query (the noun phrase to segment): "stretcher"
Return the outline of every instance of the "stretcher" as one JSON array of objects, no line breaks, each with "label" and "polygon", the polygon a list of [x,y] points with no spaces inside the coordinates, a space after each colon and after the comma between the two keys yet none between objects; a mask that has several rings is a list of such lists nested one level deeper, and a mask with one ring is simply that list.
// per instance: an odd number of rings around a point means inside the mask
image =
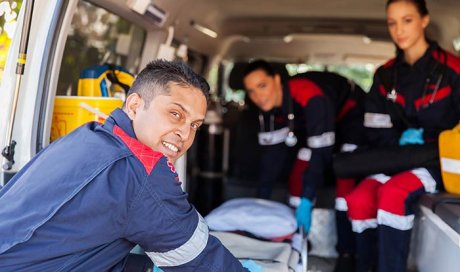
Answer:
[{"label": "stretcher", "polygon": [[296,221],[293,209],[284,204],[273,201],[251,198],[241,198],[229,200],[209,213],[205,218],[213,236],[217,237],[228,250],[236,257],[241,260],[251,259],[261,266],[264,272],[307,272],[307,257],[308,248],[306,236],[301,229],[297,229]]}]

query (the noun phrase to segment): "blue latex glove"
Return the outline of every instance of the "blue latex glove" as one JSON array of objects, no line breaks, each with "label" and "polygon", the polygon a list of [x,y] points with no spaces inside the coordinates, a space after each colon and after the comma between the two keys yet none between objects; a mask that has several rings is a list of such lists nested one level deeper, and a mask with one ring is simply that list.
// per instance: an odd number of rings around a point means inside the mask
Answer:
[{"label": "blue latex glove", "polygon": [[311,212],[313,204],[309,199],[303,197],[301,200],[300,204],[297,209],[295,213],[297,221],[298,227],[303,227],[304,232],[307,233],[310,231],[311,223]]},{"label": "blue latex glove", "polygon": [[263,271],[262,267],[253,261],[254,260],[249,259],[241,262],[242,266],[248,270],[250,272],[263,272]]},{"label": "blue latex glove", "polygon": [[399,141],[399,145],[418,144],[424,144],[423,135],[423,128],[416,129],[414,128],[407,128],[402,134]]},{"label": "blue latex glove", "polygon": [[163,272],[163,270],[162,270],[155,265],[154,264],[153,271],[154,272]]}]

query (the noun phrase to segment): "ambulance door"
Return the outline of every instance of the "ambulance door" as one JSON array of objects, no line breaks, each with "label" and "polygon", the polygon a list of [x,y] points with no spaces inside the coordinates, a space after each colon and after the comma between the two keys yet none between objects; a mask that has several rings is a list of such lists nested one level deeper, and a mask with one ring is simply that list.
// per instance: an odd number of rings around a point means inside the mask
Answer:
[{"label": "ambulance door", "polygon": [[[0,178],[0,183],[4,184],[22,167],[26,164],[35,153],[43,147],[45,143],[39,137],[39,132],[46,123],[45,119],[50,113],[52,101],[56,87],[60,63],[70,22],[78,0],[60,0],[34,1],[33,12],[24,74],[21,78],[19,85],[15,71],[18,58],[20,35],[24,17],[24,9],[28,0],[24,0],[21,9],[16,30],[7,59],[3,76],[0,92],[2,96],[0,100],[0,142],[2,150],[11,144],[10,138],[16,142],[14,150],[14,163],[7,165],[8,161],[2,157],[2,166]],[[15,114],[12,121],[13,103],[16,85],[20,87]],[[12,132],[12,137],[7,136],[8,131]]]}]

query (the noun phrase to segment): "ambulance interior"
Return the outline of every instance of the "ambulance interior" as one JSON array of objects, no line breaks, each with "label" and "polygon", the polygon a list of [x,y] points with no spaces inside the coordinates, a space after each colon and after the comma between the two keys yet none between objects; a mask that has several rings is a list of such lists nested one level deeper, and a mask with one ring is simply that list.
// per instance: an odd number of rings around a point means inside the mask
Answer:
[{"label": "ambulance interior", "polygon": [[[337,72],[356,81],[365,90],[369,90],[374,70],[395,54],[395,48],[387,32],[384,0],[332,0],[328,1],[272,0],[219,0],[151,0],[71,0],[67,1],[35,1],[35,21],[40,11],[53,17],[50,23],[54,27],[41,48],[46,54],[37,66],[44,67],[36,85],[36,100],[20,105],[37,105],[33,113],[18,113],[19,118],[31,117],[21,126],[29,126],[30,133],[19,137],[16,164],[12,172],[3,173],[3,179],[7,180],[34,154],[61,135],[52,135],[57,124],[53,124],[53,109],[57,104],[56,96],[76,96],[80,93],[78,83],[83,69],[108,63],[118,66],[124,72],[134,75],[153,58],[183,59],[197,72],[203,75],[210,83],[213,101],[209,106],[207,119],[186,157],[178,161],[177,169],[192,202],[203,215],[226,200],[238,197],[254,197],[257,179],[259,152],[257,141],[258,122],[256,108],[245,96],[241,81],[242,63],[261,58],[279,65],[290,75],[312,70]],[[460,252],[460,205],[441,203],[432,211],[432,203],[436,197],[425,199],[419,210],[411,255],[412,266],[418,271],[453,271],[460,266],[460,261],[457,257]],[[431,18],[428,35],[446,49],[458,54],[460,50],[460,2],[456,0],[427,0]],[[320,193],[318,203],[320,208],[333,209],[334,189],[327,183]],[[285,180],[280,180],[275,187],[273,199],[285,202],[287,186]],[[31,40],[36,42],[43,33],[36,24],[38,31],[32,31]],[[112,96],[123,98],[124,90],[110,91]],[[330,271],[333,262],[325,258],[325,271]],[[443,255],[447,263],[434,256]],[[111,81],[112,89],[117,84]],[[54,49],[47,51],[47,45]],[[16,129],[13,135],[20,135]]]}]

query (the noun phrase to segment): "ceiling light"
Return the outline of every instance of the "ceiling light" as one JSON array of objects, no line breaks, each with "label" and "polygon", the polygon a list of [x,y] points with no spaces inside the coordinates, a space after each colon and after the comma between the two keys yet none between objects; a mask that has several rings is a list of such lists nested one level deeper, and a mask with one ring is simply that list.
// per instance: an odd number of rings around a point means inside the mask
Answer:
[{"label": "ceiling light", "polygon": [[366,36],[363,36],[362,40],[364,44],[370,44],[372,41],[372,39]]},{"label": "ceiling light", "polygon": [[204,34],[208,36],[213,38],[217,38],[218,35],[217,32],[216,32],[193,21],[191,21],[190,24],[192,27]]},{"label": "ceiling light", "polygon": [[294,37],[292,36],[294,35],[287,35],[283,37],[283,41],[286,43],[288,43],[292,42]]}]

